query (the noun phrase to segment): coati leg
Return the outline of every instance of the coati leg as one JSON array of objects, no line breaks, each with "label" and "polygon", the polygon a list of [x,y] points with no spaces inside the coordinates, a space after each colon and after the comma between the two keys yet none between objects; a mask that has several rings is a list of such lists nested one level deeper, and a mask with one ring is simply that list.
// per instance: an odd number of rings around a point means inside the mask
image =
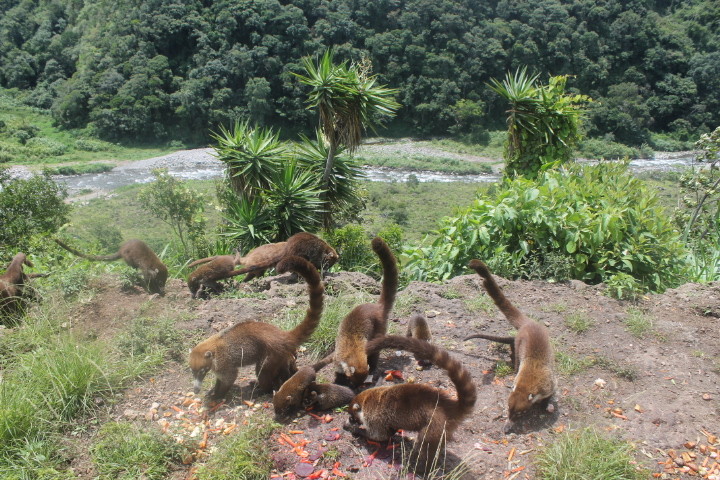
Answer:
[{"label": "coati leg", "polygon": [[238,375],[238,368],[230,368],[220,372],[216,372],[216,381],[214,386],[210,391],[208,395],[211,398],[219,399],[225,397],[233,385]]}]

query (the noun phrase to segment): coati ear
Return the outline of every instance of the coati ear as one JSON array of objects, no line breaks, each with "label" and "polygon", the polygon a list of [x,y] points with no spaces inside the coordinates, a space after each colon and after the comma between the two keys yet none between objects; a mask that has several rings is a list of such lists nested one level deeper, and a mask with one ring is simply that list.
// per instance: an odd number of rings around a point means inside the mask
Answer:
[{"label": "coati ear", "polygon": [[313,391],[310,392],[310,395],[311,399],[315,400],[317,398],[318,394],[317,392],[313,390]]},{"label": "coati ear", "polygon": [[360,406],[358,403],[354,403],[352,409],[355,410],[360,410],[361,407]]},{"label": "coati ear", "polygon": [[287,401],[291,401],[292,400],[292,396],[291,395],[287,395],[286,398]]},{"label": "coati ear", "polygon": [[350,366],[349,369],[351,375],[353,375],[355,373],[356,369],[354,366]]},{"label": "coati ear", "polygon": [[529,394],[528,396],[528,400],[532,403],[534,398],[534,395],[533,394]]},{"label": "coati ear", "polygon": [[209,358],[213,356],[213,352],[209,350],[207,351],[206,351],[204,355],[206,357],[204,358]]}]

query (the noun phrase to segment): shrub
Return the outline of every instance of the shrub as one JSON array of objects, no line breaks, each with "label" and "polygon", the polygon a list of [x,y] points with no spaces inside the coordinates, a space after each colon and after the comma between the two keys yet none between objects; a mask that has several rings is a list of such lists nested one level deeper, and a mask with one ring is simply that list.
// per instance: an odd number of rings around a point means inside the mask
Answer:
[{"label": "shrub", "polygon": [[102,141],[101,140],[80,138],[82,139],[76,139],[74,147],[78,150],[90,152],[98,152],[111,150],[113,146],[111,143]]},{"label": "shrub", "polygon": [[[336,269],[347,271],[359,271],[369,274],[373,271],[376,276],[381,275],[382,269],[378,259],[371,247],[372,236],[365,231],[362,225],[355,224],[349,224],[343,227],[325,233],[325,240],[337,250],[340,256]],[[392,224],[377,233],[388,245],[397,257],[401,250],[402,236],[402,227]]]},{"label": "shrub", "polygon": [[677,232],[666,218],[655,194],[643,182],[629,175],[626,163],[614,162],[590,166],[574,165],[566,169],[544,172],[536,180],[518,179],[508,180],[493,193],[478,197],[474,204],[455,218],[445,218],[432,245],[407,250],[409,260],[406,267],[415,279],[437,281],[463,273],[469,260],[476,258],[484,259],[495,273],[506,276],[530,277],[528,267],[552,263],[562,266],[558,259],[559,255],[569,260],[569,277],[592,283],[600,283],[619,273],[631,275],[642,288],[659,291],[682,283],[687,270],[685,259],[687,254]]},{"label": "shrub", "polygon": [[593,138],[585,140],[580,144],[579,155],[584,158],[595,159],[604,159],[641,158],[643,152],[638,148],[632,147],[606,139]]},{"label": "shrub", "polygon": [[26,145],[37,152],[37,156],[60,156],[65,154],[68,150],[68,146],[64,144],[48,138],[42,137],[34,137],[27,140]]}]

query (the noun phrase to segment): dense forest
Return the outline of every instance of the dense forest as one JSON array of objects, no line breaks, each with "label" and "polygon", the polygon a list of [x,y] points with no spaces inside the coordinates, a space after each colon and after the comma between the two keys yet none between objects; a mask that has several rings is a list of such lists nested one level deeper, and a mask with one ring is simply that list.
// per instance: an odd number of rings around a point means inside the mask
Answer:
[{"label": "dense forest", "polygon": [[663,132],[668,140],[690,140],[720,124],[720,5],[717,1],[588,0],[492,1],[460,0],[155,0],[94,1],[70,0],[1,0],[0,5],[0,86],[15,89],[26,104],[50,110],[56,123],[65,128],[79,128],[111,141],[206,141],[211,130],[240,118],[293,130],[310,128],[315,118],[305,107],[306,92],[293,73],[301,71],[301,58],[334,47],[337,58],[358,61],[368,56],[382,83],[398,89],[397,99],[403,106],[392,126],[399,131],[419,135],[465,134],[479,138],[487,128],[502,128],[506,104],[486,83],[524,65],[546,80],[549,75],[572,74],[568,88],[594,98],[586,123],[589,135],[634,145],[651,142],[650,132]]}]

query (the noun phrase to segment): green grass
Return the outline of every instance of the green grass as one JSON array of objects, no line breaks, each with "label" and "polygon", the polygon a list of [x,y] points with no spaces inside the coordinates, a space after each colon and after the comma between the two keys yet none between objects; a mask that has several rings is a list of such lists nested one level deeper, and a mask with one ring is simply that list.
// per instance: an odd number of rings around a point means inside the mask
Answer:
[{"label": "green grass", "polygon": [[484,293],[479,293],[478,295],[469,299],[464,300],[465,307],[469,312],[474,313],[481,313],[490,314],[494,312],[496,308],[494,302],[489,296]]},{"label": "green grass", "polygon": [[568,307],[567,303],[561,302],[557,302],[552,304],[542,306],[541,309],[544,312],[551,312],[559,314],[567,311]]},{"label": "green grass", "polygon": [[161,479],[165,477],[173,463],[179,464],[184,450],[173,438],[162,434],[153,426],[142,429],[134,424],[117,422],[104,425],[100,430],[97,437],[90,448],[91,457],[98,472],[100,480],[131,480],[140,478],[150,480]]},{"label": "green grass", "polygon": [[582,372],[594,364],[594,359],[587,357],[580,359],[561,351],[556,350],[555,355],[556,363],[558,372],[564,375],[569,376]]},{"label": "green grass", "polygon": [[107,172],[113,169],[115,165],[106,163],[87,163],[89,164],[74,165],[70,165],[58,167],[49,167],[44,170],[48,171],[52,175],[67,175],[90,174],[102,173]]},{"label": "green grass", "polygon": [[456,299],[462,298],[462,294],[454,288],[452,287],[446,287],[446,288],[442,290],[439,294],[439,296],[445,299],[451,300]]},{"label": "green grass", "polygon": [[622,364],[614,360],[601,356],[594,359],[594,364],[609,371],[626,380],[631,381],[635,380],[638,376],[636,368],[628,364]]},{"label": "green grass", "polygon": [[554,442],[544,447],[536,457],[535,461],[537,468],[537,478],[541,480],[585,480],[589,479],[608,480],[639,480],[647,478],[648,473],[638,469],[632,455],[633,447],[628,443],[616,438],[606,437],[593,428],[589,427],[582,430],[564,433],[558,436]]},{"label": "green grass", "polygon": [[625,321],[626,329],[634,336],[640,338],[644,337],[649,332],[652,330],[652,318],[637,308],[632,307],[627,310],[627,315]]},{"label": "green grass", "polygon": [[447,157],[435,156],[429,156],[418,154],[386,154],[363,151],[354,157],[360,164],[378,167],[382,167],[415,171],[433,171],[459,175],[482,174],[488,174],[492,173],[492,165],[487,163],[473,162],[465,160]]},{"label": "green grass", "polygon": [[577,333],[583,333],[590,329],[594,324],[593,319],[588,316],[587,313],[581,311],[569,314],[565,318],[565,325],[573,331]]},{"label": "green grass", "polygon": [[496,377],[504,377],[509,375],[513,373],[514,371],[513,367],[508,363],[504,361],[499,361],[495,366],[494,370]]},{"label": "green grass", "polygon": [[487,145],[477,144],[470,144],[450,139],[444,139],[432,140],[429,142],[431,146],[442,150],[460,154],[466,154],[500,159],[503,157],[504,145],[507,135],[507,131],[489,131],[490,140]]},{"label": "green grass", "polygon": [[273,467],[273,462],[270,456],[270,449],[262,447],[267,441],[271,433],[276,426],[267,416],[255,415],[249,419],[249,424],[245,426],[237,433],[226,438],[221,442],[205,464],[199,466],[197,473],[197,480],[267,480]]}]

